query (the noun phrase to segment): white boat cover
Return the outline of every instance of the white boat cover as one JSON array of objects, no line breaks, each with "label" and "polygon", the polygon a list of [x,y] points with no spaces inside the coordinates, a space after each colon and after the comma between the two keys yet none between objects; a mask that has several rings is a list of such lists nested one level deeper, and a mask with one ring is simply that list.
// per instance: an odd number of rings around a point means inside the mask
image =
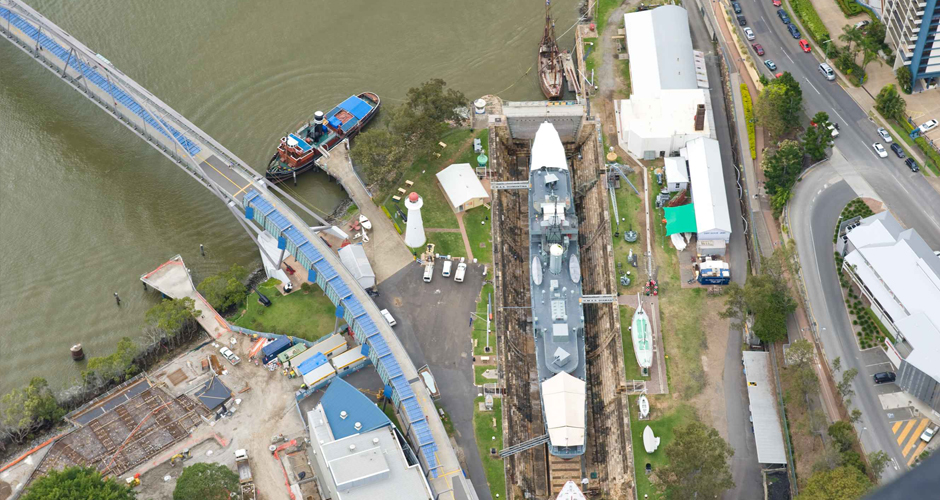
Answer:
[{"label": "white boat cover", "polygon": [[650,407],[648,399],[645,395],[641,395],[638,399],[639,413],[640,418],[645,418],[648,416]]},{"label": "white boat cover", "polygon": [[556,497],[556,500],[585,500],[586,498],[574,481],[567,481]]},{"label": "white boat cover", "polygon": [[653,430],[647,425],[643,433],[643,442],[645,450],[648,454],[655,452],[658,448],[661,438],[655,436]]},{"label": "white boat cover", "polygon": [[535,170],[545,167],[564,170],[568,170],[564,147],[559,135],[554,127],[551,123],[546,121],[541,124],[535,136],[532,146],[531,164],[530,169]]},{"label": "white boat cover", "polygon": [[561,372],[553,376],[541,384],[541,390],[550,440],[553,446],[582,446],[585,442],[585,382],[565,372]]},{"label": "white boat cover", "polygon": [[675,233],[670,236],[673,245],[678,251],[682,251],[686,248],[687,244],[685,239],[683,238],[681,233]]}]

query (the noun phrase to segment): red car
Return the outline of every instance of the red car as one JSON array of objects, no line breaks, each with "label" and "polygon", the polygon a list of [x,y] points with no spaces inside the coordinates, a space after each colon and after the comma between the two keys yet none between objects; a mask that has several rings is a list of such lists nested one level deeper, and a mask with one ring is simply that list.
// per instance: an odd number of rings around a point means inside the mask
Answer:
[{"label": "red car", "polygon": [[809,53],[811,50],[809,43],[804,39],[799,39],[799,44],[801,48],[805,53]]},{"label": "red car", "polygon": [[764,51],[764,50],[760,44],[752,44],[752,47],[755,51],[758,56],[763,56],[765,52]]},{"label": "red car", "polygon": [[772,0],[773,5],[776,7],[780,7],[782,2],[780,1],[782,0]]}]

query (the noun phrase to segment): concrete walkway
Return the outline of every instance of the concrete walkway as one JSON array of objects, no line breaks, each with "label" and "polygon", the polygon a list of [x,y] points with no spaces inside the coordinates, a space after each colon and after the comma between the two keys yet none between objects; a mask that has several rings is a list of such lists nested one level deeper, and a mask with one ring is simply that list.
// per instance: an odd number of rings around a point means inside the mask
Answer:
[{"label": "concrete walkway", "polygon": [[175,299],[189,298],[193,300],[196,309],[200,314],[195,318],[206,332],[215,339],[219,339],[222,335],[231,331],[227,323],[203,297],[197,292],[190,275],[180,255],[178,255],[150,272],[140,277],[142,282],[169,297]]},{"label": "concrete walkway", "polygon": [[345,142],[345,147],[337,147],[332,150],[326,164],[326,172],[337,179],[362,213],[372,221],[373,228],[369,234],[369,242],[362,243],[376,276],[376,283],[379,284],[414,260],[412,253],[405,245],[402,237],[396,230],[391,221],[375,203],[356,175],[348,155],[348,142]]},{"label": "concrete walkway", "polygon": [[473,258],[473,252],[466,231],[465,225],[463,219],[464,212],[462,212],[455,215],[458,223],[459,229],[460,234],[461,234],[468,260],[472,262]]}]

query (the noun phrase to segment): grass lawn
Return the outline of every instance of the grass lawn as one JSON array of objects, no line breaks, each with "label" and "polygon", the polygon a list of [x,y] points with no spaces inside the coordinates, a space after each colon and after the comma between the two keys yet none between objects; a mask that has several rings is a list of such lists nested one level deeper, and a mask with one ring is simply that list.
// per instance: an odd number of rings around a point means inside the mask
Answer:
[{"label": "grass lawn", "polygon": [[[481,290],[480,300],[477,304],[476,312],[478,317],[474,320],[472,335],[475,344],[473,350],[474,356],[493,356],[494,363],[497,352],[496,334],[494,330],[490,332],[490,342],[491,352],[486,353],[484,349],[486,345],[486,323],[485,319],[487,312],[487,295],[493,293],[493,284],[487,283]],[[495,297],[493,299],[495,303]]]},{"label": "grass lawn", "polygon": [[[674,428],[684,425],[694,420],[695,416],[690,406],[682,404],[670,409],[664,414],[657,409],[658,403],[666,401],[669,396],[649,396],[652,420],[642,421],[638,419],[636,396],[630,396],[629,399],[632,424],[631,428],[636,476],[637,498],[647,498],[654,499],[661,498],[657,490],[650,482],[645,472],[645,467],[647,463],[651,464],[654,473],[660,468],[668,463],[665,454],[665,448],[674,438]],[[642,435],[647,425],[651,427],[656,437],[662,438],[659,447],[653,454],[647,454],[644,449]]]},{"label": "grass lawn", "polygon": [[632,92],[629,65],[629,60],[617,60],[620,67],[621,74],[624,80],[624,86],[618,91],[625,98],[629,98]]},{"label": "grass lawn", "polygon": [[239,316],[233,319],[232,323],[238,326],[258,331],[290,335],[313,341],[331,333],[335,323],[335,307],[318,286],[312,284],[309,292],[298,290],[284,297],[275,287],[276,280],[270,280],[257,288],[272,301],[271,307],[265,307],[259,303],[257,293],[253,292],[247,297],[246,304]]},{"label": "grass lawn", "polygon": [[631,327],[633,315],[635,310],[629,307],[619,306],[621,324],[626,380],[648,380],[648,377],[643,377],[639,365],[637,364],[635,352],[633,346]]},{"label": "grass lawn", "polygon": [[[619,227],[615,219],[612,204],[610,208],[611,226],[611,233],[613,237],[613,243],[614,257],[617,264],[618,293],[623,294],[634,294],[641,290],[642,277],[637,268],[632,267],[627,261],[631,248],[635,254],[645,254],[645,233],[640,222],[646,216],[642,211],[642,197],[638,196],[621,178],[621,188],[616,190],[618,214],[621,219],[626,218],[626,221],[621,220]],[[623,234],[631,229],[639,233],[639,237],[635,243],[627,243],[623,238]],[[619,277],[621,272],[630,272],[631,285],[625,287],[619,284]],[[638,189],[642,186],[642,179],[639,175],[626,171],[631,182],[635,185],[639,184]],[[643,262],[638,260],[638,265],[643,266]],[[616,236],[619,231],[620,236]]]},{"label": "grass lawn", "polygon": [[[472,138],[476,138],[481,140],[483,149],[486,154],[489,155],[488,142],[488,129],[484,128],[476,131],[468,138],[469,146],[460,156],[450,163],[468,163],[476,169],[477,163],[477,158],[480,153],[475,153],[473,149]],[[459,148],[462,144],[455,144],[455,147]],[[451,148],[450,144],[447,148]]]},{"label": "grass lawn", "polygon": [[[436,173],[454,163],[468,163],[475,164],[475,155],[472,148],[473,135],[469,129],[452,129],[441,137],[440,142],[447,144],[446,148],[438,150],[442,157],[430,156],[417,159],[414,163],[405,169],[398,184],[392,186],[376,197],[398,221],[396,214],[397,205],[391,198],[399,187],[406,190],[406,195],[412,191],[418,192],[423,198],[422,216],[425,228],[458,228],[457,220],[436,180]],[[410,187],[405,186],[405,180],[412,180],[415,184]],[[469,147],[458,156],[457,154],[464,145]],[[482,130],[475,135],[485,135],[486,131]],[[401,210],[405,211],[402,197]],[[399,222],[400,227],[404,228],[404,222]]]},{"label": "grass lawn", "polygon": [[493,365],[491,366],[474,366],[475,380],[475,384],[481,386],[488,383],[494,383],[498,380],[494,379],[485,378],[482,373],[488,370],[495,370],[497,366]]},{"label": "grass lawn", "polygon": [[475,401],[473,412],[473,420],[475,435],[479,453],[481,457],[487,481],[492,497],[506,498],[506,487],[503,461],[497,457],[495,458],[490,455],[490,448],[502,449],[503,445],[501,417],[501,398],[493,398],[493,411],[480,411],[479,404],[484,401],[484,397],[477,397]]},{"label": "grass lawn", "polygon": [[438,410],[439,414],[443,411],[442,423],[448,436],[452,437],[456,437],[455,429],[452,421],[448,413],[442,407],[439,403],[435,402],[435,406]]},{"label": "grass lawn", "polygon": [[[385,404],[384,412],[396,427],[403,432],[405,432],[404,428],[402,428],[399,422],[394,410],[395,406],[390,401]],[[381,408],[382,406],[380,403],[379,407]]]},{"label": "grass lawn", "polygon": [[[462,237],[460,233],[441,232],[426,232],[427,242],[435,244],[435,253],[443,255],[450,255],[456,257],[467,257]],[[441,271],[435,270],[439,273]]]},{"label": "grass lawn", "polygon": [[[595,21],[597,32],[603,34],[608,18],[613,10],[622,3],[622,0],[597,0]],[[615,19],[614,30],[619,24]]]},{"label": "grass lawn", "polygon": [[706,335],[700,324],[705,312],[705,290],[701,288],[689,289],[681,289],[677,285],[661,295],[660,306],[661,325],[667,332],[664,338],[666,346],[667,367],[671,390],[680,393],[682,398],[687,399],[699,394],[704,388],[705,376],[701,360],[706,344]]},{"label": "grass lawn", "polygon": [[464,213],[464,223],[471,249],[475,258],[482,263],[492,263],[491,222],[490,218],[491,210],[481,206],[472,209]]}]

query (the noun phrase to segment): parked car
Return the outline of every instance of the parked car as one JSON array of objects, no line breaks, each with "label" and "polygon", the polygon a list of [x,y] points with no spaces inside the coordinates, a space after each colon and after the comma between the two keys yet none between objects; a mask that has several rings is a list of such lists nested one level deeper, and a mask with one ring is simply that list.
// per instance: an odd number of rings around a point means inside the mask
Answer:
[{"label": "parked car", "polygon": [[220,348],[220,354],[232,364],[232,365],[236,365],[240,362],[240,358],[236,355],[229,349],[224,346]]},{"label": "parked car", "polygon": [[772,2],[773,6],[777,7],[781,7],[782,3],[782,1],[780,0],[772,0]]},{"label": "parked car", "polygon": [[801,34],[794,24],[789,24],[788,23],[787,28],[793,38],[798,39],[801,37]]},{"label": "parked car", "polygon": [[752,29],[748,27],[744,27],[743,31],[747,40],[753,40],[756,38],[754,33]]},{"label": "parked car", "polygon": [[450,277],[453,263],[453,261],[449,260],[445,260],[442,267],[442,276],[445,277]]},{"label": "parked car", "polygon": [[896,154],[898,158],[902,158],[902,160],[906,156],[901,146],[897,143],[892,143],[890,147],[892,151]]},{"label": "parked car", "polygon": [[397,323],[396,321],[387,309],[382,309],[380,312],[390,326],[394,327]]},{"label": "parked car", "polygon": [[879,127],[877,130],[878,135],[887,143],[889,143],[893,142],[893,139],[889,132],[883,127]]},{"label": "parked car", "polygon": [[456,282],[463,282],[466,274],[467,264],[463,262],[458,263],[454,278]]},{"label": "parked car", "polygon": [[929,427],[921,434],[920,439],[927,443],[929,443],[936,431],[936,429],[932,427]]},{"label": "parked car", "polygon": [[737,15],[737,20],[740,26],[742,26],[742,27],[747,25],[747,22],[745,16],[741,15]]},{"label": "parked car", "polygon": [[733,9],[736,14],[741,14],[742,10],[741,6],[739,2],[732,2],[732,4],[731,4]]},{"label": "parked car", "polygon": [[875,383],[880,384],[884,383],[893,382],[896,380],[896,374],[893,372],[880,372],[874,374],[873,377]]},{"label": "parked car", "polygon": [[423,278],[424,283],[430,283],[433,277],[434,265],[433,263],[428,263],[425,267]]},{"label": "parked car", "polygon": [[835,138],[839,136],[839,133],[838,124],[828,124],[828,129],[830,130],[831,134],[832,137]]},{"label": "parked car", "polygon": [[918,127],[919,133],[923,134],[937,127],[938,125],[938,119],[933,119],[924,123]]},{"label": "parked car", "polygon": [[758,56],[762,56],[766,53],[765,52],[761,44],[752,44],[752,47],[755,51]]},{"label": "parked car", "polygon": [[807,40],[805,39],[800,39],[799,41],[799,45],[802,50],[806,53],[807,53],[811,52],[811,48]]},{"label": "parked car", "polygon": [[916,172],[915,173],[919,171],[919,167],[916,162],[913,158],[908,158],[905,160],[905,164],[912,172]]},{"label": "parked car", "polygon": [[786,11],[782,9],[778,9],[777,14],[778,16],[784,24],[789,24],[790,20],[789,16]]},{"label": "parked car", "polygon": [[777,66],[776,65],[772,60],[768,59],[764,61],[765,66],[770,70],[772,71],[776,70]]},{"label": "parked car", "polygon": [[877,142],[872,144],[872,146],[877,155],[882,158],[886,158],[887,157],[887,153],[885,149],[882,145],[882,144]]},{"label": "parked car", "polygon": [[864,20],[859,22],[854,25],[854,28],[860,30],[864,28],[870,24],[870,20]]}]

